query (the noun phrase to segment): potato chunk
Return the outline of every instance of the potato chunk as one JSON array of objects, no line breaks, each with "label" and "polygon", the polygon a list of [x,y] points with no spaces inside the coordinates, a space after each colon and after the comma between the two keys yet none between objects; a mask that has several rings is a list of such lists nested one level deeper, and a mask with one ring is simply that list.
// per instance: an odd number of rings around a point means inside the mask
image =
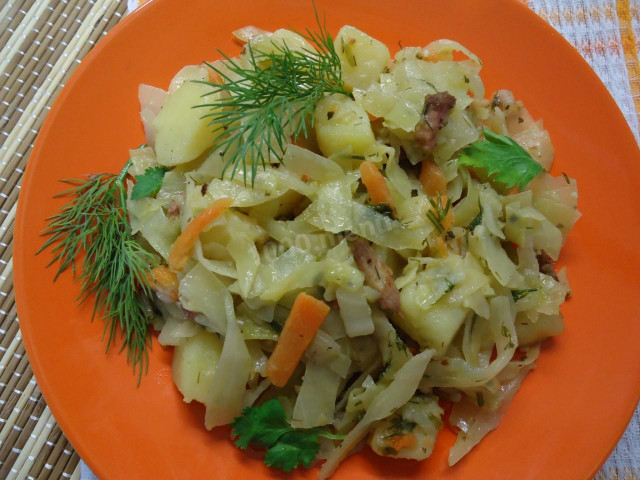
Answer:
[{"label": "potato chunk", "polygon": [[334,94],[326,97],[318,102],[315,114],[315,129],[319,147],[324,156],[328,157],[333,154],[344,152],[348,152],[355,155],[364,155],[376,142],[368,116],[362,107],[346,95]]},{"label": "potato chunk", "polygon": [[195,159],[208,148],[213,146],[213,140],[216,135],[213,128],[208,125],[210,119],[201,117],[209,111],[203,108],[191,108],[197,105],[213,102],[213,94],[203,98],[202,95],[211,91],[211,87],[201,84],[189,82],[185,82],[170,96],[162,109],[153,121],[153,126],[156,132],[156,154],[158,163],[165,166],[172,166],[188,162]]},{"label": "potato chunk", "polygon": [[365,89],[370,85],[378,80],[380,74],[384,72],[390,62],[390,54],[386,45],[354,27],[345,24],[340,30],[335,41],[337,53],[340,58],[343,75],[343,81],[346,87],[350,89],[356,88]]},{"label": "potato chunk", "polygon": [[187,339],[182,343],[175,347],[172,367],[173,379],[178,389],[184,397],[184,401],[188,403],[195,400],[204,404],[212,386],[217,365],[222,351],[223,343],[217,336],[205,330],[201,330],[199,333]]}]

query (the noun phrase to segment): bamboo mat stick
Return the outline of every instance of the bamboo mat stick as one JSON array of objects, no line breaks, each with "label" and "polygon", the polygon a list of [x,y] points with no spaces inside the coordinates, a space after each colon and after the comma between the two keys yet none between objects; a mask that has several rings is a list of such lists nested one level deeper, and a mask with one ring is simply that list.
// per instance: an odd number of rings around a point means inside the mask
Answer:
[{"label": "bamboo mat stick", "polygon": [[[64,49],[69,43],[76,32],[72,27],[75,21],[85,17],[92,5],[87,2],[80,8],[68,3],[59,2],[52,13],[53,20],[42,19],[36,28],[39,32],[23,55],[16,55],[13,62],[24,67],[9,69],[11,73],[7,80],[7,84],[12,86],[7,95],[19,90],[25,97],[21,97],[16,93],[11,97],[13,102],[6,106],[0,101],[0,114],[2,114],[1,106],[5,106],[9,112],[19,112],[18,108],[24,110],[28,101],[27,94],[31,88],[37,91],[48,76],[54,64],[63,53]],[[7,127],[13,127],[10,120]],[[38,72],[37,76],[32,72]]]},{"label": "bamboo mat stick", "polygon": [[25,16],[17,29],[13,33],[5,47],[0,52],[0,71],[4,71],[9,61],[18,50],[22,42],[21,42],[33,28],[39,17],[48,6],[48,2],[35,2]]},{"label": "bamboo mat stick", "polygon": [[9,0],[2,8],[0,19],[0,45],[6,45],[13,31],[10,26],[17,17],[21,20],[24,14],[20,12],[30,8],[34,0],[30,0],[21,2],[13,0]]},{"label": "bamboo mat stick", "polygon": [[[4,176],[4,170],[8,162],[8,158],[13,155],[34,122],[37,118],[34,111],[44,108],[55,90],[59,88],[60,82],[67,70],[75,59],[75,55],[80,49],[80,45],[84,43],[90,34],[90,30],[86,29],[80,33],[74,35],[54,68],[51,76],[46,79],[42,88],[35,93],[33,100],[22,113],[15,127],[11,131],[7,140],[0,151],[0,176]],[[97,0],[89,13],[87,20],[90,24],[97,22],[100,16],[105,12],[107,5],[111,0]]]},{"label": "bamboo mat stick", "polygon": [[55,421],[48,407],[45,407],[45,410],[41,416],[32,434],[26,444],[22,449],[9,474],[7,480],[19,478],[26,478],[32,462],[34,462],[28,458],[32,457],[31,453],[35,451],[39,451],[45,443],[47,436],[47,432],[51,430]]},{"label": "bamboo mat stick", "polygon": [[24,391],[22,396],[20,396],[18,401],[16,405],[13,409],[10,416],[6,420],[3,428],[0,432],[0,441],[4,444],[13,429],[13,425],[15,425],[15,421],[20,413],[21,409],[25,407],[29,397],[33,391],[35,387],[35,382],[29,382],[27,387]]},{"label": "bamboo mat stick", "polygon": [[[58,32],[63,25],[65,19],[62,15],[77,12],[73,6],[62,2],[58,2],[56,7],[52,13],[52,17],[56,19],[53,23],[45,18],[40,19],[34,30],[37,34],[23,55],[15,55],[11,63],[18,65],[22,58],[34,59],[34,57],[45,60],[41,64],[46,64],[48,56],[57,49],[44,40],[49,36],[53,41],[53,37],[49,34]],[[27,64],[22,68],[6,68],[10,74],[6,80],[6,84],[10,88],[0,92],[0,115],[4,113],[2,109],[3,105],[7,109],[10,107],[1,103],[6,98],[14,99],[20,89],[24,93],[31,85],[25,85],[25,79],[29,78],[45,78],[40,75],[36,76],[29,73],[34,69]],[[51,46],[54,50],[49,50]]]},{"label": "bamboo mat stick", "polygon": [[13,267],[13,259],[11,258],[0,274],[0,289],[2,288],[7,278],[12,275]]}]

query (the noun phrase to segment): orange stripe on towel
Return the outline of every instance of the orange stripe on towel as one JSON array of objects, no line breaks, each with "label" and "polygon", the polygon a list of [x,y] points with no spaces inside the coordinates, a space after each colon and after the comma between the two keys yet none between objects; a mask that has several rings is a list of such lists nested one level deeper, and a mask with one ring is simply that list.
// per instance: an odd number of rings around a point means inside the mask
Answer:
[{"label": "orange stripe on towel", "polygon": [[616,0],[616,8],[619,21],[619,28],[623,51],[628,73],[628,77],[637,117],[640,124],[640,67],[638,61],[638,53],[635,36],[632,23],[632,14],[629,0]]}]

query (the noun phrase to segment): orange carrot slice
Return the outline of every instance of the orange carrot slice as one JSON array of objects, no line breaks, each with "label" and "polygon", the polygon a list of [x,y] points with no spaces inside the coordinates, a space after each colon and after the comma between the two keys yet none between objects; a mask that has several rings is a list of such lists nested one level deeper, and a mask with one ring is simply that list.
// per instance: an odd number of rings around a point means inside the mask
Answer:
[{"label": "orange carrot slice", "polygon": [[278,340],[277,344],[266,365],[266,377],[270,379],[273,385],[283,387],[287,383],[298,364],[303,354],[313,339],[320,326],[331,309],[327,304],[303,292],[298,294]]},{"label": "orange carrot slice", "polygon": [[208,69],[208,73],[209,81],[212,83],[219,84],[223,84],[224,82],[221,76],[217,72],[210,68]]},{"label": "orange carrot slice", "polygon": [[228,198],[221,198],[212,203],[211,205],[192,220],[186,227],[178,237],[173,245],[169,255],[168,263],[171,270],[178,271],[182,270],[189,258],[192,250],[201,232],[214,220],[226,211],[234,201]]},{"label": "orange carrot slice", "polygon": [[156,291],[162,293],[168,297],[173,301],[178,301],[178,281],[177,276],[175,273],[165,266],[157,266],[150,271],[147,276],[148,281],[151,288]]},{"label": "orange carrot slice", "polygon": [[417,444],[417,440],[415,434],[406,434],[404,435],[397,435],[389,437],[386,441],[387,444],[397,452],[404,448],[412,448]]},{"label": "orange carrot slice", "polygon": [[[451,207],[448,211],[446,216],[442,224],[445,231],[449,231],[454,225],[453,213],[453,209]],[[448,199],[447,195],[442,195],[441,200],[445,206],[448,201]]]},{"label": "orange carrot slice", "polygon": [[437,193],[444,195],[446,194],[446,180],[442,171],[432,160],[423,160],[419,180],[422,186],[424,193],[432,197],[435,197]]},{"label": "orange carrot slice", "polygon": [[441,235],[436,238],[437,245],[441,255],[443,258],[448,256],[448,254],[445,242]]},{"label": "orange carrot slice", "polygon": [[360,166],[361,179],[366,188],[373,203],[383,203],[387,204],[392,208],[394,208],[392,195],[384,177],[378,168],[371,161],[363,161]]}]

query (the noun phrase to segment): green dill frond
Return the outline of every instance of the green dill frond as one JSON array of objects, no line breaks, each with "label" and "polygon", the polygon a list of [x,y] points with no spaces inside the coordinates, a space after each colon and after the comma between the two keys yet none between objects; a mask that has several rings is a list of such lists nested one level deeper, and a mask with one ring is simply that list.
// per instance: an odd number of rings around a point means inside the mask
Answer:
[{"label": "green dill frond", "polygon": [[319,33],[306,29],[306,33],[300,33],[313,47],[315,51],[293,51],[286,45],[272,44],[273,52],[260,51],[247,44],[246,59],[248,67],[222,53],[225,68],[221,69],[211,64],[206,64],[223,79],[224,83],[200,82],[211,86],[212,90],[206,95],[218,95],[218,100],[193,107],[209,109],[203,118],[210,118],[210,124],[218,132],[213,141],[214,147],[224,152],[225,165],[221,177],[230,169],[232,178],[241,170],[246,185],[249,175],[253,186],[260,165],[264,168],[271,158],[281,160],[287,143],[302,136],[309,137],[308,127],[313,127],[316,104],[324,95],[333,93],[350,95],[343,85],[340,59],[336,51],[333,39],[316,13]]},{"label": "green dill frond", "polygon": [[446,233],[443,224],[446,218],[451,207],[451,199],[448,199],[446,205],[443,207],[441,195],[438,192],[435,200],[430,197],[428,199],[432,207],[426,214],[428,218],[440,234]]},{"label": "green dill frond", "polygon": [[87,179],[62,180],[72,187],[55,196],[69,198],[57,214],[47,218],[49,224],[40,235],[49,237],[36,254],[50,247],[53,257],[47,265],[58,264],[55,279],[68,268],[76,276],[76,260],[84,252],[81,273],[77,276],[82,286],[77,302],[83,303],[94,296],[95,300],[92,318],[100,314],[105,320],[104,335],[107,339],[107,350],[116,342],[118,325],[123,335],[121,350],[125,350],[139,381],[148,367],[148,349],[150,345],[148,309],[148,299],[152,296],[147,277],[155,261],[153,255],[145,250],[133,239],[127,217],[124,179],[131,162],[129,160],[119,175],[107,174],[92,175]]}]

